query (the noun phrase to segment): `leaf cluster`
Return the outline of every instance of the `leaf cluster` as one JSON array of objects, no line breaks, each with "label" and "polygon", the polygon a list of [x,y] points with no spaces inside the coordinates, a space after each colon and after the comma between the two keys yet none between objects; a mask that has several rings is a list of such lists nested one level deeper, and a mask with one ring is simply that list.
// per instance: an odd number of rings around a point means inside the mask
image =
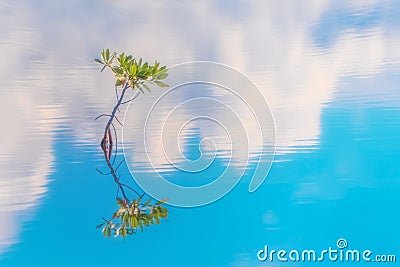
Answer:
[{"label": "leaf cluster", "polygon": [[138,199],[130,202],[117,197],[117,201],[119,208],[113,215],[111,220],[105,220],[105,222],[97,226],[97,228],[102,228],[102,232],[104,236],[109,238],[112,234],[115,237],[121,236],[125,238],[128,235],[132,235],[136,233],[139,228],[142,232],[144,227],[150,226],[152,224],[159,224],[161,219],[166,219],[168,216],[168,209],[160,205],[169,199],[165,199],[155,202],[152,206],[150,203],[152,199],[148,199],[145,203],[141,203],[142,197]]},{"label": "leaf cluster", "polygon": [[162,82],[168,75],[168,70],[166,66],[160,66],[159,62],[155,61],[154,65],[152,65],[147,62],[143,62],[142,58],[137,59],[131,55],[125,55],[125,53],[121,53],[119,54],[115,52],[110,53],[108,48],[100,52],[101,59],[94,59],[95,61],[103,66],[101,70],[102,72],[105,68],[109,68],[114,74],[116,79],[115,86],[129,87],[133,89],[135,88],[139,89],[144,94],[143,87],[150,92],[150,88],[146,83],[154,84],[161,87],[168,87],[168,85]]}]

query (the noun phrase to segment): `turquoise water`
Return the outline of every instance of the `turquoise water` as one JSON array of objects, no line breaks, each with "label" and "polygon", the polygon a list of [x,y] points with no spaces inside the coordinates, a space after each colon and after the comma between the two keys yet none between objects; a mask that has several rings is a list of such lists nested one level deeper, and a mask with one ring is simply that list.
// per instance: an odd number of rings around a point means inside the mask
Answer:
[{"label": "turquoise water", "polygon": [[[347,239],[348,249],[371,250],[374,255],[396,255],[400,261],[400,218],[397,211],[400,189],[400,71],[399,5],[395,2],[296,2],[290,1],[245,3],[240,1],[168,2],[104,1],[94,4],[82,1],[60,2],[9,1],[0,4],[2,62],[1,67],[1,106],[4,117],[0,155],[0,266],[108,266],[115,264],[158,266],[282,266],[290,265],[311,266],[314,262],[281,262],[277,259],[260,262],[256,253],[267,245],[270,250],[337,249],[337,239]],[[232,66],[244,73],[257,84],[267,100],[274,116],[276,131],[276,157],[267,179],[257,191],[250,194],[248,188],[253,168],[249,165],[242,180],[229,194],[214,203],[196,208],[169,207],[169,219],[127,239],[105,239],[95,226],[116,209],[115,199],[116,189],[111,177],[100,175],[96,170],[106,168],[99,144],[105,121],[94,122],[94,117],[111,110],[115,100],[112,76],[101,72],[92,60],[103,47],[129,51],[151,61],[156,59],[169,66],[193,60],[211,60]],[[192,124],[183,137],[186,157],[193,160],[199,157],[199,141],[211,132],[222,147],[227,142],[214,124]],[[208,183],[210,178],[199,176],[189,182],[172,169],[162,164],[161,169],[175,182],[187,185]],[[382,265],[393,266],[397,263],[333,262],[326,259],[318,264],[325,266]],[[219,173],[227,163],[222,148],[210,173]],[[127,183],[134,183],[125,164],[119,172]],[[198,94],[192,93],[170,100],[171,104],[187,99]],[[140,112],[141,102],[148,101],[150,95],[141,95],[136,106]],[[210,88],[208,93],[223,97],[218,90]],[[197,111],[195,106],[186,113]]]}]

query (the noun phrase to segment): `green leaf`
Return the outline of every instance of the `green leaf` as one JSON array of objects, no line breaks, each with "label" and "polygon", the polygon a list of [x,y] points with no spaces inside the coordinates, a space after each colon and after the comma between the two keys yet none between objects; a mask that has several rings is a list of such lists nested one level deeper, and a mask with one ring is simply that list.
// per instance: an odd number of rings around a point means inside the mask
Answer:
[{"label": "green leaf", "polygon": [[152,199],[150,198],[142,205],[144,206],[148,206],[150,203]]},{"label": "green leaf", "polygon": [[133,76],[135,76],[137,72],[137,68],[136,64],[133,63],[130,68],[130,74]]},{"label": "green leaf", "polygon": [[122,75],[123,73],[123,69],[121,67],[115,66],[114,65],[113,69],[115,73]]},{"label": "green leaf", "polygon": [[142,79],[146,79],[147,78],[146,73],[147,72],[143,70],[139,70],[141,71],[137,72],[137,77]]},{"label": "green leaf", "polygon": [[129,223],[129,217],[128,213],[125,213],[122,218],[123,223],[126,225],[130,224]]},{"label": "green leaf", "polygon": [[152,81],[160,87],[165,88],[169,87],[170,86],[160,81],[154,80],[156,81]]},{"label": "green leaf", "polygon": [[110,227],[107,227],[106,231],[108,232],[106,234],[109,239],[111,235],[111,231]]},{"label": "green leaf", "polygon": [[124,201],[120,198],[116,198],[118,205],[123,208],[125,207]]},{"label": "green leaf", "polygon": [[154,224],[154,217],[151,215],[149,215],[149,222],[152,224]]},{"label": "green leaf", "polygon": [[143,230],[143,221],[139,219],[138,224],[139,222],[139,226],[141,230],[142,232]]},{"label": "green leaf", "polygon": [[166,212],[161,212],[159,213],[160,217],[164,219],[168,217],[168,212],[164,213]]},{"label": "green leaf", "polygon": [[160,206],[159,205],[158,209],[160,213],[160,214],[165,215],[166,218],[168,215],[168,209],[164,207]]},{"label": "green leaf", "polygon": [[108,61],[110,57],[110,52],[108,48],[107,48],[105,52],[106,61]]},{"label": "green leaf", "polygon": [[153,205],[159,205],[164,203],[168,201],[169,199],[168,198],[164,198],[164,199],[158,201]]},{"label": "green leaf", "polygon": [[144,92],[140,85],[136,83],[135,86],[135,87],[141,91],[143,94]]},{"label": "green leaf", "polygon": [[117,79],[115,83],[115,86],[121,86],[122,85],[122,81],[118,79]]},{"label": "green leaf", "polygon": [[103,227],[102,232],[104,237],[108,236],[107,235],[107,225]]},{"label": "green leaf", "polygon": [[167,76],[168,78],[168,73],[164,71],[161,71],[159,72],[152,77],[157,80],[162,80],[166,78]]},{"label": "green leaf", "polygon": [[139,224],[138,218],[136,216],[132,216],[131,219],[131,227],[133,228],[137,228]]},{"label": "green leaf", "polygon": [[127,231],[126,228],[122,228],[121,230],[121,234],[125,239]]},{"label": "green leaf", "polygon": [[104,64],[100,59],[94,59],[95,62],[105,65]]},{"label": "green leaf", "polygon": [[143,87],[149,92],[151,92],[150,88],[145,84],[143,84]]}]

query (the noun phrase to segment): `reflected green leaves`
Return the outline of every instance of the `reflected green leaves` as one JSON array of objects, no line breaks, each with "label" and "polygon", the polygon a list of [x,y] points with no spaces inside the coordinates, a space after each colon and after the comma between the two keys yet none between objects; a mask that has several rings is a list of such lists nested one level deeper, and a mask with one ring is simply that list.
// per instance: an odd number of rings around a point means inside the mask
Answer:
[{"label": "reflected green leaves", "polygon": [[149,198],[145,203],[141,203],[142,197],[138,199],[130,202],[123,199],[117,198],[118,210],[114,212],[111,220],[103,219],[104,223],[98,225],[97,228],[101,228],[104,237],[110,238],[111,236],[115,237],[122,236],[124,239],[128,235],[136,234],[139,229],[143,231],[144,227],[147,227],[153,224],[159,224],[161,219],[166,219],[168,216],[168,209],[161,206],[167,199],[159,201],[152,205],[150,205],[153,199]]}]

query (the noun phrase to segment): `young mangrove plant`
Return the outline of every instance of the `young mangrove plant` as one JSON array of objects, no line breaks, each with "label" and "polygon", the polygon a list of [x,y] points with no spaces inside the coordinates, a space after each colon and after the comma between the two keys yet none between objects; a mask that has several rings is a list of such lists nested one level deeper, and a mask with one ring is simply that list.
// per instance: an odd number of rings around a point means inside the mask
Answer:
[{"label": "young mangrove plant", "polygon": [[[130,55],[123,53],[110,52],[109,48],[101,51],[100,55],[101,59],[95,59],[96,62],[102,65],[102,71],[107,68],[115,75],[115,84],[116,102],[110,114],[102,114],[96,118],[96,120],[103,117],[109,118],[105,126],[100,146],[103,152],[104,158],[109,172],[107,173],[97,170],[100,174],[107,175],[111,175],[117,187],[117,199],[118,208],[114,213],[111,219],[107,219],[103,218],[103,223],[97,226],[102,232],[105,237],[116,237],[120,236],[125,237],[136,233],[138,229],[143,230],[144,226],[148,226],[152,224],[158,224],[161,219],[166,219],[168,215],[168,209],[162,206],[166,199],[158,201],[151,205],[152,199],[148,198],[146,202],[142,203],[145,193],[141,194],[132,187],[121,182],[120,175],[117,173],[124,160],[120,161],[116,166],[115,162],[117,157],[118,145],[116,128],[114,124],[116,122],[123,126],[117,115],[121,106],[134,100],[142,93],[151,91],[149,85],[152,84],[163,88],[169,86],[162,82],[168,75],[168,70],[166,66],[160,66],[160,62],[155,62],[153,66],[147,62],[143,62],[142,58],[138,59]],[[129,89],[136,91],[129,100],[124,99]],[[136,195],[136,198],[130,198],[128,191]]]}]

